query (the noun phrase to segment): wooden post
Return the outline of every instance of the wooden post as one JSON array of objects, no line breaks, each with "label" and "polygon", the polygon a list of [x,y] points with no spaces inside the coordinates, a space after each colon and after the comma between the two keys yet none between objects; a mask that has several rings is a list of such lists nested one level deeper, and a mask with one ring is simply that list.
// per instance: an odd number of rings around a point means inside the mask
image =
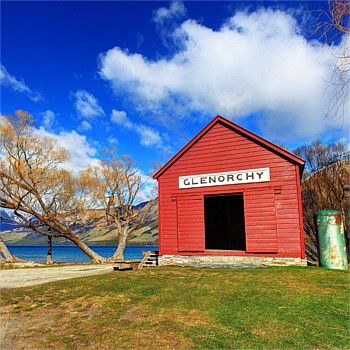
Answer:
[{"label": "wooden post", "polygon": [[[53,264],[52,255],[52,237],[50,236],[48,236],[48,246],[47,259],[47,263],[48,265],[52,265]],[[51,233],[51,228],[48,228],[48,232]]]}]

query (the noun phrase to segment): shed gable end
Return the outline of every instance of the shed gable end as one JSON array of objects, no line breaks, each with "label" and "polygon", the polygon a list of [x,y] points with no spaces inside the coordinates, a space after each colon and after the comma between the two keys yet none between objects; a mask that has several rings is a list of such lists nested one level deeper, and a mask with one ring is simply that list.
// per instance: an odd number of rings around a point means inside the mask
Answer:
[{"label": "shed gable end", "polygon": [[[178,175],[178,179],[183,176],[192,176],[202,174],[208,174],[232,171],[242,171],[266,168],[284,164],[290,165],[290,162],[272,151],[258,144],[253,140],[218,122],[211,128],[177,159],[177,161],[165,172],[170,176]],[[235,184],[240,182],[237,179]],[[205,187],[200,185],[196,187]]]},{"label": "shed gable end", "polygon": [[[213,119],[211,123],[210,123],[195,137],[172,158],[152,177],[155,179],[157,179],[162,175],[170,168],[181,158],[195,145],[201,140],[205,137],[206,139],[208,133],[218,124],[223,126],[228,129],[234,134],[238,134],[252,141],[258,145],[263,149],[269,150],[274,153],[294,164],[298,165],[300,168],[300,177],[302,174],[303,168],[305,163],[302,159],[287,151],[279,147],[259,136],[249,131],[226,119],[218,115],[217,117]],[[216,140],[212,141],[212,147],[219,146],[219,144],[215,144]],[[207,143],[209,147],[210,145],[209,140]]]}]

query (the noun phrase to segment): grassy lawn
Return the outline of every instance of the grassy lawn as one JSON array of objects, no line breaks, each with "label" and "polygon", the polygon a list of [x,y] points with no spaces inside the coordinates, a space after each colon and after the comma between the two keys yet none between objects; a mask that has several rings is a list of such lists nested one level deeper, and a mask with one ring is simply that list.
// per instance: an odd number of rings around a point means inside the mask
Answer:
[{"label": "grassy lawn", "polygon": [[185,349],[346,349],[349,345],[349,281],[347,272],[312,268],[283,267],[256,269],[213,269],[175,268],[166,267],[136,271],[114,272],[102,275],[52,283],[35,287],[6,290],[1,291],[2,313],[6,313],[8,320],[2,324],[7,330],[2,349]]}]

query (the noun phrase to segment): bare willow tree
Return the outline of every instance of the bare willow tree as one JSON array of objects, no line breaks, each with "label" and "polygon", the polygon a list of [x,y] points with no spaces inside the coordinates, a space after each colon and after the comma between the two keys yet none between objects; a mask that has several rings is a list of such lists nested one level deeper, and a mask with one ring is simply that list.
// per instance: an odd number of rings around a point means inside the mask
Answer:
[{"label": "bare willow tree", "polygon": [[316,16],[308,28],[311,32],[311,36],[316,38],[321,41],[325,42],[332,47],[332,52],[335,59],[335,63],[330,72],[328,79],[328,85],[326,92],[330,94],[331,98],[327,109],[325,112],[326,117],[343,119],[346,123],[349,115],[350,83],[350,0],[328,0],[328,9],[318,9],[311,12]]},{"label": "bare willow tree", "polygon": [[108,225],[113,225],[116,231],[116,235],[118,239],[118,248],[110,260],[124,260],[124,251],[130,234],[143,224],[150,210],[156,199],[150,200],[142,207],[135,208],[135,205],[141,198],[142,189],[146,182],[142,178],[140,171],[135,162],[130,156],[124,155],[119,159],[115,146],[102,151],[102,159],[98,167],[90,167],[82,173],[87,187],[90,186],[87,192],[98,200],[100,208],[103,208],[105,217]]},{"label": "bare willow tree", "polygon": [[0,262],[15,263],[21,262],[25,262],[26,261],[17,257],[12,253],[11,253],[9,249],[3,240],[1,236],[0,237]]},{"label": "bare willow tree", "polygon": [[79,187],[79,180],[72,175],[69,171],[62,169],[61,165],[69,159],[69,152],[59,145],[56,139],[49,137],[42,137],[36,134],[33,125],[33,118],[27,113],[19,110],[13,115],[4,115],[0,120],[0,207],[13,210],[18,221],[21,225],[48,237],[62,237],[72,242],[78,247],[96,263],[104,262],[105,258],[99,255],[92,250],[74,234],[70,227],[70,222],[76,222],[76,217],[82,217],[84,204],[80,201],[84,197]]},{"label": "bare willow tree", "polygon": [[296,149],[294,153],[306,160],[306,165],[301,186],[302,192],[304,226],[306,245],[306,252],[309,259],[313,261],[317,261],[317,248],[316,229],[314,215],[317,211],[327,209],[333,209],[341,212],[343,219],[346,236],[347,246],[349,250],[349,187],[350,183],[349,162],[349,151],[347,145],[341,141],[331,144],[325,144],[318,140],[309,145],[304,145]]}]

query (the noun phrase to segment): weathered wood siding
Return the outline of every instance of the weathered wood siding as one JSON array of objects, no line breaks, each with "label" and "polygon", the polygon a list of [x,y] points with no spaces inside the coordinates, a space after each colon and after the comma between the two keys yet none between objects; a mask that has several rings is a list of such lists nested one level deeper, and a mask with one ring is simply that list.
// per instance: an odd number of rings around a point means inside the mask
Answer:
[{"label": "weathered wood siding", "polygon": [[[295,257],[304,257],[303,238],[300,216],[300,199],[298,193],[299,170],[298,165],[244,134],[230,128],[225,123],[217,122],[167,169],[158,177],[159,187],[159,246],[160,254],[220,254],[257,255]],[[246,251],[205,251],[204,203],[204,195],[222,194],[243,193],[246,231]],[[182,176],[254,169],[270,168],[270,182],[229,185],[182,189],[178,189],[178,177]]]}]

